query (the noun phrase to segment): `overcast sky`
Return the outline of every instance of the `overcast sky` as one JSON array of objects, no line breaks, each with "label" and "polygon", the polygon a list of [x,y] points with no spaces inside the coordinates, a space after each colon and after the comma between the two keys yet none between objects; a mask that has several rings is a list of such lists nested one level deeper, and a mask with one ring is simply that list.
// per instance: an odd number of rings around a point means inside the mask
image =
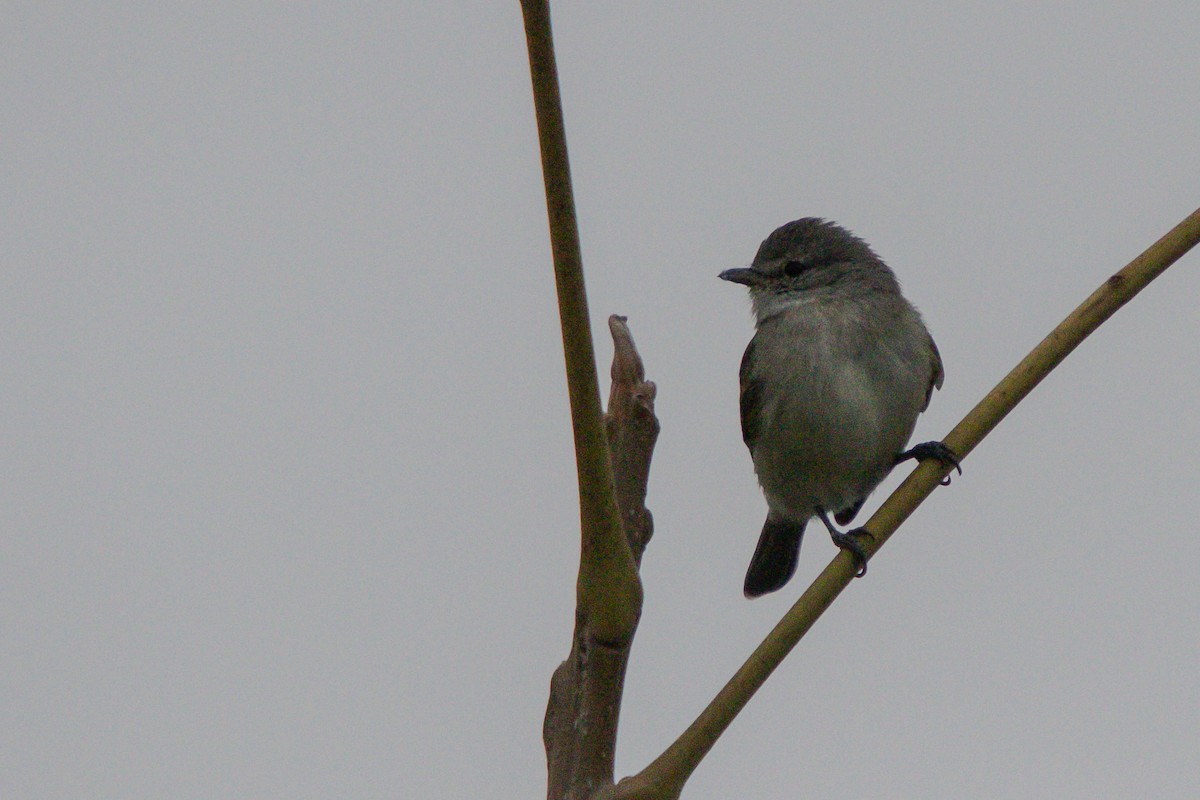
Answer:
[{"label": "overcast sky", "polygon": [[[578,540],[573,458],[525,45],[517,2],[402,3],[8,4],[0,18],[0,226],[5,266],[0,271],[0,793],[11,798],[250,798],[543,797],[541,726],[550,674],[569,649]],[[918,440],[940,438],[1037,342],[1099,284],[1200,204],[1200,16],[1188,3],[559,3],[553,14],[590,297],[605,388],[610,352],[604,317],[625,313],[658,391],[662,428],[647,498],[658,528],[644,559],[645,608],[629,671],[617,771],[635,773],[680,733],[836,551],[824,535],[807,538],[797,578],[778,594],[747,602],[740,585],[766,510],[738,431],[736,365],[753,329],[744,290],[715,276],[748,260],[771,229],[798,216],[824,215],[856,231],[892,266],[937,338],[947,379],[917,427]],[[685,798],[1191,797],[1200,783],[1200,492],[1199,254],[1192,252],[1084,344],[963,463],[965,475],[932,495],[754,698],[686,786]]]}]

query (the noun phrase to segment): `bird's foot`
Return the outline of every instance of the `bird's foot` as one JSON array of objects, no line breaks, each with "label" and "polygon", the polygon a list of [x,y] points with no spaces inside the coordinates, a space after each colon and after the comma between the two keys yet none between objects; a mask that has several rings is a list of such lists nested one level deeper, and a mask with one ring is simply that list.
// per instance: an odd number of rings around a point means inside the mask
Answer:
[{"label": "bird's foot", "polygon": [[[962,472],[958,456],[946,445],[940,441],[929,441],[917,445],[897,455],[894,463],[898,464],[904,461],[912,459],[920,461],[935,459],[950,465],[956,469],[961,476]],[[948,475],[941,481],[941,485],[949,485],[952,481]]]},{"label": "bird's foot", "polygon": [[855,577],[863,577],[866,573],[869,554],[861,539],[874,539],[873,535],[865,528],[861,527],[847,532],[841,532],[830,530],[831,539],[836,546],[853,554],[858,566]]},{"label": "bird's foot", "polygon": [[866,528],[862,527],[844,533],[837,530],[835,526],[830,522],[828,515],[823,509],[817,508],[816,513],[818,517],[826,527],[835,545],[844,550],[851,552],[855,557],[858,568],[854,577],[861,577],[865,575],[867,570],[867,562],[870,555],[861,539],[874,539],[874,537]]}]

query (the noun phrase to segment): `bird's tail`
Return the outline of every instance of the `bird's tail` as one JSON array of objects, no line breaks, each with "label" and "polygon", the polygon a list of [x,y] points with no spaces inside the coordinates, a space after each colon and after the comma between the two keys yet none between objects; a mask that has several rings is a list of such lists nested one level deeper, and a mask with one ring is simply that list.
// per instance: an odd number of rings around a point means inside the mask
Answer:
[{"label": "bird's tail", "polygon": [[744,593],[747,598],[753,598],[779,589],[785,585],[795,572],[802,536],[806,525],[768,516],[746,575],[744,585]]}]

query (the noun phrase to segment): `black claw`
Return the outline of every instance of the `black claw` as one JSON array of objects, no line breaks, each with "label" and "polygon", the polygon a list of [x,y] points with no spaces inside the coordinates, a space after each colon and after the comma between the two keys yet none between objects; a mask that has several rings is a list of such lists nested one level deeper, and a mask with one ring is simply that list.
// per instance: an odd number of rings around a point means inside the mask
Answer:
[{"label": "black claw", "polygon": [[865,528],[860,528],[844,533],[831,531],[831,537],[835,545],[852,553],[858,565],[855,577],[860,578],[866,575],[869,554],[857,537],[862,536],[871,536]]},{"label": "black claw", "polygon": [[817,509],[817,514],[829,532],[832,540],[836,546],[853,554],[858,565],[855,577],[863,577],[867,571],[867,562],[870,555],[863,544],[859,541],[859,537],[875,538],[868,530],[862,527],[843,533],[838,531],[830,521],[826,512],[821,509]]},{"label": "black claw", "polygon": [[[962,470],[958,456],[946,445],[940,441],[931,441],[918,444],[908,450],[903,452],[896,457],[895,464],[912,459],[920,461],[935,459],[951,465],[961,476]],[[951,480],[948,474],[940,483],[944,486],[950,485]]]}]

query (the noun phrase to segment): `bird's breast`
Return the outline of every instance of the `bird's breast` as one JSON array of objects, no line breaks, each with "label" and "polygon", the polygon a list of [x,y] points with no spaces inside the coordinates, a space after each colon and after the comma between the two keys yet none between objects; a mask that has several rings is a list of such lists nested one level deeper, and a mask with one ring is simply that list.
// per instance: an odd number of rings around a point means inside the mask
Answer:
[{"label": "bird's breast", "polygon": [[851,505],[869,494],[887,474],[911,434],[923,397],[925,378],[885,347],[864,346],[861,339],[838,340],[838,329],[817,325],[797,325],[757,338],[755,378],[761,382],[760,430],[752,450],[756,473],[772,508],[805,519],[818,507],[833,512]]}]

